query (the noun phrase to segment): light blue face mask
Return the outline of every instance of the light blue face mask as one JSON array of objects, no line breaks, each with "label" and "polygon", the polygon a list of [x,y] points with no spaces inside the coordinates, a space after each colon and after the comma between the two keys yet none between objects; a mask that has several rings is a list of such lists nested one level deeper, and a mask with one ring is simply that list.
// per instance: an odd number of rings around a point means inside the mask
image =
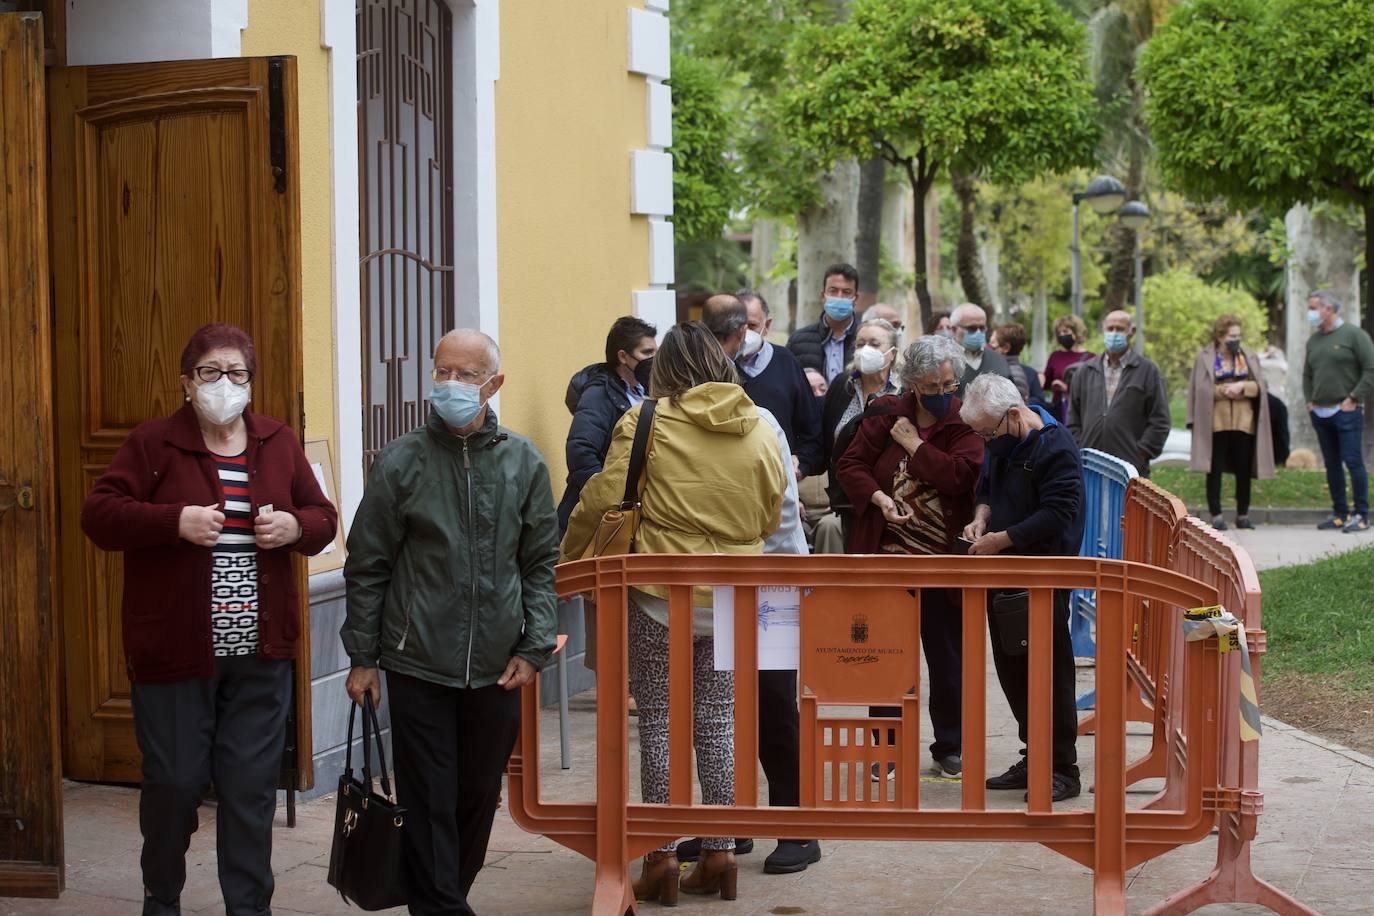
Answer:
[{"label": "light blue face mask", "polygon": [[854,307],[854,301],[850,299],[834,298],[826,298],[823,306],[826,315],[833,320],[840,321],[847,320],[853,315]]},{"label": "light blue face mask", "polygon": [[1307,320],[1309,325],[1313,327],[1319,326],[1321,322],[1321,314],[1319,310],[1313,309],[1307,310]]},{"label": "light blue face mask", "polygon": [[460,429],[469,425],[474,421],[482,409],[481,390],[486,383],[474,384],[457,381],[436,382],[430,393],[431,404],[442,420],[451,428]]},{"label": "light blue face mask", "polygon": [[971,352],[982,351],[986,344],[986,332],[979,330],[979,331],[966,332],[962,344],[965,349]]},{"label": "light blue face mask", "polygon": [[1104,345],[1107,350],[1112,353],[1118,353],[1124,351],[1128,345],[1128,335],[1123,332],[1106,332],[1104,335]]}]

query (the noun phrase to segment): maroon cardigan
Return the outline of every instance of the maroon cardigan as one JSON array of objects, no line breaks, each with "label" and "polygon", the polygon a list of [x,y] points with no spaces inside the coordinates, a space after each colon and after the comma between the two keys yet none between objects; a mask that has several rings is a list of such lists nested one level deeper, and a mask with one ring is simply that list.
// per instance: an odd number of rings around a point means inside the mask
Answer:
[{"label": "maroon cardigan", "polygon": [[[903,416],[916,425],[918,398],[910,393],[877,399],[874,404],[890,404],[896,409],[889,414],[870,417],[862,422],[848,448],[836,464],[836,477],[854,506],[854,518],[846,547],[852,553],[876,553],[886,523],[880,510],[871,503],[872,495],[879,490],[891,496],[898,463],[909,454],[889,433],[898,418]],[[959,419],[960,400],[956,397],[908,463],[908,472],[937,488],[944,515],[948,550],[953,552],[953,542],[973,518],[975,490],[983,462],[984,446],[982,439]]]},{"label": "maroon cardigan", "polygon": [[[132,431],[86,499],[81,514],[82,529],[103,550],[124,552],[122,626],[124,651],[129,680],[142,683],[171,682],[213,675],[214,667],[211,628],[211,549],[181,541],[178,532],[181,509],[188,505],[224,504],[216,466],[205,444],[192,406],[188,403],[171,416],[145,421]],[[288,547],[258,551],[259,654],[272,659],[294,659],[301,626],[301,603],[290,553],[316,554],[335,538],[337,511],[323,494],[295,434],[279,420],[245,412],[250,500],[253,512],[266,503],[295,516],[301,527],[301,539]]]}]

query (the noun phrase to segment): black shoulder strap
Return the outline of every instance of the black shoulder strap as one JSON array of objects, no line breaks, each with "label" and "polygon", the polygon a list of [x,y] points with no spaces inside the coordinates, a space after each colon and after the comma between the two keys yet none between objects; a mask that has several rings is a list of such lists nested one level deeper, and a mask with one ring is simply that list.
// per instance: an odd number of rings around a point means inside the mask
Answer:
[{"label": "black shoulder strap", "polygon": [[642,489],[642,479],[645,473],[647,450],[654,420],[656,401],[652,399],[645,399],[642,403],[632,448],[622,504],[622,510],[631,508],[639,502],[639,495]]}]

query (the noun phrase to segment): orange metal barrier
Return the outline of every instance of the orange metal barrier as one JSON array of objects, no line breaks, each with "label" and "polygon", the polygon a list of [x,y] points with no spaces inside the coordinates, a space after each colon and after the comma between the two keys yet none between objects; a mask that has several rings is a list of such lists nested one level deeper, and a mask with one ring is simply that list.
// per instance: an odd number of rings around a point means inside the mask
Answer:
[{"label": "orange metal barrier", "polygon": [[[1153,729],[1151,749],[1141,758],[1132,762],[1127,770],[1127,786],[1144,779],[1165,776],[1167,747],[1165,722],[1170,688],[1168,671],[1171,647],[1182,640],[1182,634],[1169,609],[1137,597],[1128,608],[1128,642],[1125,648],[1128,675],[1137,689],[1128,692],[1128,720],[1151,723]],[[1181,500],[1144,478],[1133,478],[1127,486],[1124,512],[1120,523],[1123,530],[1123,559],[1159,566],[1169,566],[1170,551],[1178,525],[1187,517],[1187,509]],[[1079,734],[1091,733],[1097,725],[1095,713],[1079,723]]]},{"label": "orange metal barrier", "polygon": [[[1219,667],[1222,721],[1220,746],[1214,749],[1221,782],[1209,804],[1219,815],[1217,865],[1205,880],[1174,895],[1151,910],[1149,914],[1183,914],[1213,903],[1230,902],[1257,903],[1284,914],[1316,914],[1312,910],[1252,873],[1250,845],[1257,833],[1258,819],[1263,809],[1263,795],[1259,790],[1259,741],[1241,741],[1239,688],[1241,668],[1241,652],[1227,652],[1222,658]],[[1248,554],[1196,518],[1185,518],[1175,528],[1171,557],[1171,567],[1216,589],[1221,604],[1243,622],[1257,697],[1260,683],[1260,660],[1267,647],[1261,616],[1261,594],[1256,571]],[[1168,770],[1164,789],[1149,805],[1167,808],[1176,806],[1191,776],[1187,771],[1195,757],[1189,747],[1191,737],[1182,727],[1186,718],[1181,703],[1164,704]],[[1171,651],[1171,673],[1186,651],[1177,637]],[[1192,703],[1194,688],[1188,687],[1188,702]]]},{"label": "orange metal barrier", "polygon": [[[1144,600],[1176,622],[1182,609],[1218,603],[1218,586],[1157,565],[1080,557],[673,556],[629,555],[578,561],[557,568],[559,597],[591,592],[596,599],[598,636],[597,793],[595,802],[543,802],[540,798],[537,682],[523,689],[523,729],[509,768],[511,816],[525,829],[548,837],[596,861],[595,914],[632,913],[630,861],[672,839],[689,835],[1038,842],[1093,870],[1096,912],[1124,912],[1124,872],[1140,862],[1206,836],[1231,799],[1217,779],[1227,757],[1219,752],[1226,684],[1215,642],[1170,641],[1169,683],[1187,685],[1188,703],[1169,706],[1169,789],[1144,810],[1126,810],[1125,728],[1128,705],[1127,627],[1131,607]],[[802,807],[770,808],[757,805],[757,629],[753,613],[735,614],[735,785],[738,804],[730,808],[692,803],[691,589],[695,585],[734,585],[736,607],[753,608],[759,585],[801,587]],[[1050,654],[1054,589],[1097,589],[1098,650],[1093,810],[1054,811],[1051,804]],[[963,796],[959,809],[922,809],[919,778],[919,590],[925,588],[955,589],[963,594]],[[986,808],[986,712],[987,591],[1002,588],[1030,588],[1028,740],[1029,798],[1025,810]],[[626,604],[629,586],[669,587],[670,803],[631,805],[628,761]],[[896,763],[895,796],[861,790],[871,764]],[[901,706],[899,719],[822,715],[820,706]],[[865,738],[873,726],[897,732],[894,746],[875,745]]]}]

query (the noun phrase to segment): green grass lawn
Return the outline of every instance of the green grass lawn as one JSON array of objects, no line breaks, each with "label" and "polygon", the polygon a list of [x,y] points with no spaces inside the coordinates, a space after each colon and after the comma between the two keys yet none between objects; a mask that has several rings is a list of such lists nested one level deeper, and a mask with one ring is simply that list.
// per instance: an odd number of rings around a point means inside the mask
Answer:
[{"label": "green grass lawn", "polygon": [[[1279,467],[1273,480],[1254,480],[1252,486],[1252,507],[1285,507],[1329,509],[1331,504],[1324,470],[1297,470]],[[1206,507],[1205,474],[1190,471],[1187,467],[1155,467],[1151,469],[1151,480],[1183,500],[1189,508]],[[1233,476],[1227,475],[1223,477],[1222,494],[1223,506],[1234,507],[1235,482]],[[1351,492],[1347,476],[1347,496]]]},{"label": "green grass lawn", "polygon": [[1263,625],[1268,634],[1268,651],[1264,657],[1263,674],[1266,681],[1292,674],[1337,680],[1350,691],[1374,689],[1374,545],[1305,565],[1275,568],[1259,573],[1263,594]]}]

